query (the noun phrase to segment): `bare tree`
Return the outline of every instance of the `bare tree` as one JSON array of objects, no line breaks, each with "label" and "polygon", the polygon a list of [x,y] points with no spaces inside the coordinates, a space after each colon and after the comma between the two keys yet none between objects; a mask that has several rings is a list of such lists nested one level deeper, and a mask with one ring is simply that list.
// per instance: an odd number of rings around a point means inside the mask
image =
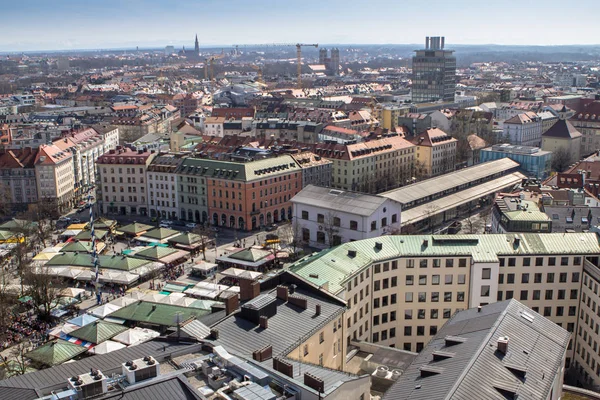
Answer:
[{"label": "bare tree", "polygon": [[[22,342],[14,346],[10,351],[10,358],[6,357],[7,370],[11,376],[18,375],[24,375],[27,371],[27,359],[25,355],[28,351],[26,342]],[[8,363],[12,361],[12,363]]]},{"label": "bare tree", "polygon": [[331,247],[341,244],[341,240],[338,235],[340,228],[341,223],[340,219],[337,214],[337,213],[329,211],[325,216],[323,224],[322,223],[324,233],[325,233],[328,245]]},{"label": "bare tree", "polygon": [[553,152],[551,165],[552,169],[557,172],[561,172],[565,170],[570,166],[571,162],[571,156],[568,151],[564,147],[560,147],[555,151]]},{"label": "bare tree", "polygon": [[285,243],[292,248],[293,253],[297,253],[298,249],[302,249],[306,243],[305,242],[303,236],[303,227],[297,217],[292,222],[281,227],[278,232],[281,241]]},{"label": "bare tree", "polygon": [[51,277],[48,273],[47,267],[42,267],[42,269],[37,271],[29,270],[25,277],[25,281],[29,286],[26,292],[31,298],[33,304],[36,309],[40,319],[50,320],[52,310],[57,307],[60,289],[58,287],[59,282]]},{"label": "bare tree", "polygon": [[194,228],[192,232],[200,236],[201,249],[203,256],[203,260],[206,260],[206,250],[211,241],[214,239],[214,233],[211,229],[208,223],[203,224],[199,224]]}]

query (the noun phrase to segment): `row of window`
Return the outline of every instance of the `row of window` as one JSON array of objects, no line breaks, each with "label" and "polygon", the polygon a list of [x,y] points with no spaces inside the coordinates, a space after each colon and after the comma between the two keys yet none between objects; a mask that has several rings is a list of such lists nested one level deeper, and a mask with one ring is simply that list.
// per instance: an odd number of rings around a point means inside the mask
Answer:
[{"label": "row of window", "polygon": [[[505,292],[505,300],[513,299],[514,295],[514,291],[510,290],[505,291],[507,292],[498,291],[497,298],[498,301],[502,301]],[[544,299],[547,300],[554,300],[554,290],[550,289],[545,290]],[[557,290],[557,295],[556,300],[566,300],[566,290],[564,289]],[[524,301],[529,300],[529,290],[521,290],[519,300]],[[541,300],[541,290],[533,290],[531,300]],[[578,299],[578,289],[571,289],[569,299],[574,300]],[[569,315],[575,315],[570,312]]]},{"label": "row of window", "polygon": [[[566,283],[568,280],[568,273],[564,272],[558,274],[559,280],[557,280],[561,283]],[[506,276],[506,283],[511,284],[515,283],[515,273],[507,273]],[[521,276],[521,283],[526,284],[530,283],[530,273],[522,273]],[[533,273],[534,279],[534,283],[542,283],[543,279],[543,273]],[[555,273],[547,273],[545,283],[555,283]],[[580,272],[573,272],[571,275],[571,282],[575,283],[579,282],[580,276]],[[498,279],[498,284],[504,284],[505,279],[505,274],[499,274]],[[489,274],[488,277],[483,279],[489,279]]]},{"label": "row of window", "polygon": [[[453,292],[430,292],[430,302],[439,302],[440,297],[440,293],[443,293],[443,302],[452,302],[454,296]],[[418,292],[417,299],[419,303],[427,303],[427,292]],[[456,301],[462,302],[465,301],[465,291],[457,291],[456,294]],[[405,303],[412,303],[414,300],[413,292],[405,292]]]},{"label": "row of window", "polygon": [[[555,266],[557,261],[557,257],[547,257],[547,264],[544,264],[544,257],[535,257],[535,266]],[[509,267],[516,267],[516,257],[511,257],[507,258],[501,257],[499,260],[499,266],[502,267],[508,266]],[[531,266],[531,257],[522,257],[522,266],[527,267]],[[568,266],[570,257],[565,256],[560,258],[560,266]],[[573,259],[573,265],[577,266],[581,265],[582,259],[580,256],[574,256]]]}]

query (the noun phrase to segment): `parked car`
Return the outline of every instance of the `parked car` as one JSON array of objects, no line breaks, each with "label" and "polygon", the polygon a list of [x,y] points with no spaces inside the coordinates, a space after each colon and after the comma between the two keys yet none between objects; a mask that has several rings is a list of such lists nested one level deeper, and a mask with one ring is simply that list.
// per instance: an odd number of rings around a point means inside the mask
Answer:
[{"label": "parked car", "polygon": [[196,223],[187,223],[186,222],[185,227],[191,229],[195,229],[197,225]]},{"label": "parked car", "polygon": [[271,224],[267,226],[266,226],[265,230],[271,232],[269,231],[273,231],[277,230],[278,226],[275,224]]},{"label": "parked car", "polygon": [[166,223],[162,222],[159,225],[160,228],[171,228],[171,224]]},{"label": "parked car", "polygon": [[62,216],[58,218],[58,221],[61,222],[68,222],[72,219],[71,218],[64,216]]},{"label": "parked car", "polygon": [[74,218],[73,220],[72,218],[70,222],[74,224],[78,224],[81,223],[81,220],[77,218]]}]

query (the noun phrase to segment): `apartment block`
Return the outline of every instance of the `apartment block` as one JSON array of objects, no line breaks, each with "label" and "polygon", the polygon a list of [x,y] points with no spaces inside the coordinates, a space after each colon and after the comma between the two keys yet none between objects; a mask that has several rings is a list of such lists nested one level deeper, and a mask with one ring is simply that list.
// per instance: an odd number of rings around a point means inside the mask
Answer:
[{"label": "apartment block", "polygon": [[416,152],[416,146],[399,136],[388,136],[369,141],[346,145],[339,148],[331,148],[339,145],[319,144],[314,148],[314,152],[333,161],[332,186],[339,189],[372,193],[377,193],[395,188],[411,182]]},{"label": "apartment block", "polygon": [[509,139],[510,143],[516,145],[522,145],[540,147],[542,140],[543,124],[542,119],[535,112],[524,112],[516,115],[504,121],[504,136]]},{"label": "apartment block", "polygon": [[35,161],[35,165],[38,199],[41,201],[48,201],[55,205],[61,213],[68,210],[73,206],[75,182],[74,166],[72,160],[73,156],[71,152],[65,151],[52,144],[52,145],[40,145]]},{"label": "apartment block", "polygon": [[458,140],[447,134],[439,128],[430,128],[412,138],[411,141],[416,147],[415,174],[419,176],[431,177],[446,173],[454,170],[456,162],[456,152]]},{"label": "apartment block", "polygon": [[[346,315],[346,341],[348,349],[352,349],[352,342],[362,340],[419,352],[454,313],[460,310],[514,298],[571,332],[577,330],[584,265],[597,270],[600,247],[596,233],[525,233],[448,236],[424,235],[398,236],[385,236],[348,243],[299,261],[291,266],[290,270],[347,301],[349,309]],[[571,346],[565,363],[569,366],[574,357]]]},{"label": "apartment block", "polygon": [[148,215],[146,176],[147,168],[156,155],[154,151],[146,151],[142,150],[136,151],[119,146],[99,157],[96,163],[100,180],[97,187],[97,203],[104,214],[132,215]]},{"label": "apartment block", "polygon": [[172,154],[159,155],[153,159],[147,169],[147,188],[149,213],[151,217],[156,217],[162,219],[177,219],[179,212],[179,198],[177,190],[177,176],[175,173],[182,161],[182,157]]}]

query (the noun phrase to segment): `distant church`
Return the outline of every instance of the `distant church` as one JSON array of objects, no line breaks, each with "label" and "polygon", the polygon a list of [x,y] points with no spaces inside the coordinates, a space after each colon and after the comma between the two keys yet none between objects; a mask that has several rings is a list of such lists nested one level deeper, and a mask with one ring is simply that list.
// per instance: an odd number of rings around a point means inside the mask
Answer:
[{"label": "distant church", "polygon": [[194,50],[186,50],[184,45],[182,51],[178,52],[180,56],[184,56],[189,59],[192,60],[200,60],[200,56],[199,43],[197,34],[196,33]]}]

